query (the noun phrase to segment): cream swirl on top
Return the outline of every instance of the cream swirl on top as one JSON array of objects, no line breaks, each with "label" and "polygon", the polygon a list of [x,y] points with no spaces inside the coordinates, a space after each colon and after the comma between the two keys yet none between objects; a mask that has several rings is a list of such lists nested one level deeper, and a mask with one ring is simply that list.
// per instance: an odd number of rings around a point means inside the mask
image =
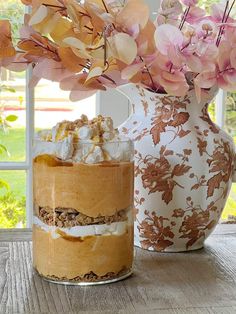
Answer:
[{"label": "cream swirl on top", "polygon": [[64,161],[68,161],[81,162],[89,164],[99,163],[105,161],[128,161],[132,160],[132,142],[127,138],[120,135],[117,129],[114,128],[113,124],[113,120],[109,117],[98,116],[98,117],[88,121],[88,117],[82,114],[81,118],[73,122],[69,121],[63,121],[59,123],[50,130],[44,130],[37,133],[34,149],[34,157],[45,154],[53,155]]}]

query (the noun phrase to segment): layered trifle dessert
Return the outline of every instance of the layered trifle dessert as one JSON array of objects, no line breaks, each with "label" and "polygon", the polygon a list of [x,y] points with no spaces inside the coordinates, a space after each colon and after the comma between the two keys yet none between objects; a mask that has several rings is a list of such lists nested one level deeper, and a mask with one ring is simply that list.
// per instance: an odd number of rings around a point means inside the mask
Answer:
[{"label": "layered trifle dessert", "polygon": [[41,131],[37,134],[34,145],[34,158],[33,162],[34,180],[34,213],[33,236],[33,262],[35,270],[41,275],[47,279],[58,282],[81,284],[96,283],[101,283],[118,280],[129,275],[132,271],[133,253],[133,183],[134,179],[133,146],[131,141],[120,136],[117,130],[113,126],[112,119],[100,116],[92,120],[88,120],[87,116],[83,116],[74,122],[66,121],[59,123],[50,130]]}]

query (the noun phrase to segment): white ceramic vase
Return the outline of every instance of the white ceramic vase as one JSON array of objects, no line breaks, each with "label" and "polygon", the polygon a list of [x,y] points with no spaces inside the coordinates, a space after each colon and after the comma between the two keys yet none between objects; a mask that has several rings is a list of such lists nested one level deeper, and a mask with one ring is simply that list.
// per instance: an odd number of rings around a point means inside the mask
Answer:
[{"label": "white ceramic vase", "polygon": [[133,108],[133,112],[126,122],[120,126],[120,131],[135,141],[135,207],[136,211],[135,234],[135,245],[148,250],[164,252],[178,252],[198,249],[202,248],[205,240],[210,234],[218,223],[225,205],[231,186],[234,168],[235,149],[232,138],[213,123],[208,114],[208,105],[216,94],[217,90],[212,90],[204,95],[201,104],[197,102],[194,91],[190,91],[186,97],[175,97],[167,95],[153,93],[139,86],[128,84],[118,89],[129,98]]}]

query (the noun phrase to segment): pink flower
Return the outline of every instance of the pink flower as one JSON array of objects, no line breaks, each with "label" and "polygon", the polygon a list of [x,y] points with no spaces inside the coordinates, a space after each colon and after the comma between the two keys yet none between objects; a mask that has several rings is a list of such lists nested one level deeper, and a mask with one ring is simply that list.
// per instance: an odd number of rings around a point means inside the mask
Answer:
[{"label": "pink flower", "polygon": [[219,29],[215,22],[212,21],[208,18],[204,18],[197,22],[195,29],[198,39],[202,39],[205,41],[211,41],[215,39],[219,31]]},{"label": "pink flower", "polygon": [[172,25],[163,24],[163,25],[158,26],[155,33],[155,38],[157,49],[164,55],[168,55],[171,50],[177,48],[177,47],[181,48],[182,46],[184,41],[184,37],[181,31],[176,27]]},{"label": "pink flower", "polygon": [[219,50],[218,65],[219,69],[217,73],[217,80],[220,87],[225,89],[226,90],[231,91],[235,90],[236,86],[236,47],[231,47],[230,43],[226,41],[225,41],[220,44]]},{"label": "pink flower", "polygon": [[2,60],[0,57],[0,68],[3,67],[7,68],[9,70],[16,72],[21,72],[26,70],[28,66],[28,61],[21,53],[17,53],[15,56],[3,58]]},{"label": "pink flower", "polygon": [[232,47],[230,43],[231,42],[223,41],[222,40],[219,50],[217,61],[214,69],[205,69],[200,73],[196,77],[194,82],[195,84],[195,88],[198,98],[201,93],[201,89],[206,89],[210,88],[214,86],[218,86],[218,87],[228,91],[235,91],[236,87],[236,47]]},{"label": "pink flower", "polygon": [[227,26],[226,25],[224,32],[224,39],[230,43],[230,45],[236,45],[236,29],[235,27]]},{"label": "pink flower", "polygon": [[211,15],[207,16],[196,0],[162,0],[159,13],[155,23],[150,20],[149,9],[144,0],[129,0],[125,1],[115,0],[86,0],[82,1],[58,0],[59,4],[63,5],[62,10],[48,3],[58,1],[52,0],[43,2],[38,0],[21,0],[25,3],[32,3],[32,14],[25,14],[25,21],[20,33],[21,39],[15,48],[11,39],[11,31],[9,22],[0,20],[0,26],[3,30],[0,34],[0,66],[20,70],[25,68],[29,64],[33,64],[33,78],[31,85],[35,84],[42,78],[61,82],[61,87],[71,91],[71,99],[74,100],[89,96],[97,91],[115,87],[128,82],[142,85],[156,92],[163,92],[179,96],[185,95],[193,83],[199,100],[206,90],[214,86],[223,88],[227,90],[236,90],[236,20],[230,17],[233,0],[228,1],[224,0],[224,4],[213,4]]},{"label": "pink flower", "polygon": [[157,17],[156,21],[156,25],[167,24],[178,25],[179,21],[179,16],[182,12],[182,7],[181,3],[177,0],[163,0],[161,3],[161,8],[160,6],[159,14]]},{"label": "pink flower", "polygon": [[188,46],[182,48],[181,53],[183,62],[185,63],[188,68],[188,70],[195,73],[199,73],[203,71],[204,70],[213,70],[215,69],[216,59],[218,55],[218,50],[216,46],[214,44],[205,42],[201,42],[197,41],[196,43],[193,43]]},{"label": "pink flower", "polygon": [[170,73],[171,72],[162,71],[159,76],[158,79],[160,84],[164,89],[166,92],[172,95],[179,96],[184,96],[187,92],[189,90],[189,86],[187,83],[185,75],[180,71],[174,71]]},{"label": "pink flower", "polygon": [[192,7],[190,6],[195,6],[198,2],[198,0],[181,0],[183,3],[184,4],[187,6]]},{"label": "pink flower", "polygon": [[186,22],[191,23],[189,24],[193,24],[195,23],[205,16],[206,13],[205,10],[202,9],[198,7],[194,6],[191,6],[188,15],[186,17]]},{"label": "pink flower", "polygon": [[[217,4],[213,4],[211,7],[211,14],[210,14],[212,18],[215,22],[221,23],[222,22],[225,11],[226,1],[223,3],[224,2]],[[232,22],[233,20],[230,16],[228,19],[228,22]]]},{"label": "pink flower", "polygon": [[163,15],[167,16],[168,15],[177,15],[181,13],[182,13],[182,7],[181,3],[177,0],[162,0],[161,5],[160,13]]}]

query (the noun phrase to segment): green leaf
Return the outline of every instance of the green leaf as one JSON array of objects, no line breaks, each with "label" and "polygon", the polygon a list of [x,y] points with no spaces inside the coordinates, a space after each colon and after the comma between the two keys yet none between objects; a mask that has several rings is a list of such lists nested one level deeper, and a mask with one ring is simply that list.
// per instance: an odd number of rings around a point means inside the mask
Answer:
[{"label": "green leaf", "polygon": [[4,90],[12,93],[16,93],[16,90],[14,88],[8,87],[3,88],[6,89]]},{"label": "green leaf", "polygon": [[6,147],[4,145],[0,144],[0,154],[6,153],[8,156],[9,158],[10,156],[10,154]]},{"label": "green leaf", "polygon": [[0,153],[6,152],[7,153],[8,152],[6,147],[4,145],[0,144]]},{"label": "green leaf", "polygon": [[16,93],[16,90],[13,88],[5,85],[1,85],[0,88],[0,90],[5,91],[7,91],[12,93]]},{"label": "green leaf", "polygon": [[7,190],[11,189],[10,188],[10,185],[5,181],[1,179],[0,180],[0,189],[5,188]]},{"label": "green leaf", "polygon": [[19,118],[15,115],[10,115],[6,117],[6,120],[10,122],[13,122],[17,120]]},{"label": "green leaf", "polygon": [[19,198],[15,193],[11,191],[6,191],[8,192],[3,195],[0,194],[0,228],[15,228],[19,226],[19,224],[23,227],[25,227],[26,218],[25,201],[25,197],[23,197]]}]

